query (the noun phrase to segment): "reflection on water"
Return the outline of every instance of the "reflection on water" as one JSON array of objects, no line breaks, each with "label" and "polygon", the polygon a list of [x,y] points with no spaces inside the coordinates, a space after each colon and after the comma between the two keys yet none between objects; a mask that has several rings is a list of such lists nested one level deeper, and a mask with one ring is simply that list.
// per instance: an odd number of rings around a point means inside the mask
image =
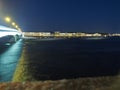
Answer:
[{"label": "reflection on water", "polygon": [[37,40],[25,40],[23,41],[21,40],[16,43],[12,45],[7,44],[7,45],[0,49],[0,82],[9,81],[22,81],[47,80],[52,79],[52,80],[68,78],[86,77],[107,76],[116,75],[119,73],[120,65],[120,39],[114,39],[116,40],[111,39],[101,40],[95,40],[65,39],[45,40],[39,40],[35,39]]},{"label": "reflection on water", "polygon": [[11,80],[13,76],[13,74],[16,68],[16,66],[21,55],[22,48],[22,44],[23,44],[22,40],[19,40],[18,42],[12,45],[7,45],[9,46],[2,45],[0,48],[1,48],[0,51],[0,82],[11,81]]},{"label": "reflection on water", "polygon": [[112,40],[90,41],[75,39],[67,39],[63,40],[53,40],[45,41],[40,40],[25,41],[21,57],[19,61],[18,65],[14,74],[13,81],[26,81],[39,80],[43,80],[54,79],[52,80],[67,78],[87,77],[102,76],[106,76],[117,75],[120,68],[120,55],[119,57],[120,51],[120,40],[114,41],[116,40]]},{"label": "reflection on water", "polygon": [[31,82],[32,78],[32,77],[29,71],[29,69],[33,68],[32,67],[28,68],[29,62],[29,56],[26,54],[28,54],[25,47],[24,46],[21,57],[18,63],[15,73],[14,73],[12,81],[15,82],[25,81],[29,81],[30,80]]}]

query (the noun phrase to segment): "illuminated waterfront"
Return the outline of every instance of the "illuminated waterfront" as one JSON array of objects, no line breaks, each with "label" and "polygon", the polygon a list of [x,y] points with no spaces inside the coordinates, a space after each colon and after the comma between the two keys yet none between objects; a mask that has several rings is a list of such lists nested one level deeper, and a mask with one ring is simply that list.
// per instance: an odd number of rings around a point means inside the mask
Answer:
[{"label": "illuminated waterfront", "polygon": [[[106,76],[115,75],[119,72],[119,68],[120,60],[119,62],[120,56],[119,58],[120,48],[120,40],[119,38],[99,39],[89,39],[83,39],[77,38],[75,39],[41,39],[25,40],[19,44],[15,43],[16,46],[16,44],[19,46],[15,47],[14,45],[8,48],[16,47],[15,48],[17,49],[12,49],[12,54],[10,53],[11,49],[5,50],[5,52],[1,52],[0,61],[2,66],[1,67],[1,71],[5,74],[1,74],[0,77],[1,77],[0,81],[19,81],[46,80],[50,79],[54,80],[59,79],[70,78],[87,77]],[[10,66],[8,65],[12,65],[12,66],[8,68],[12,70],[12,71],[5,69],[5,67]],[[2,62],[5,61],[3,62],[9,61],[10,63],[5,63],[4,68]],[[4,53],[8,51],[8,54]],[[11,64],[11,59],[13,60]],[[10,76],[11,77],[7,78],[6,77]],[[8,56],[9,54],[10,58]],[[23,47],[22,45],[23,42]],[[17,68],[16,66],[17,63]]]}]

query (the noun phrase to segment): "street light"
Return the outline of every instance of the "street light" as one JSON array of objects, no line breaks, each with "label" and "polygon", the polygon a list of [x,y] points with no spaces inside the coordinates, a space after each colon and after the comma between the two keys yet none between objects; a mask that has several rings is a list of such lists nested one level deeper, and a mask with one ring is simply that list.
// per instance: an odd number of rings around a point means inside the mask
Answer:
[{"label": "street light", "polygon": [[6,22],[10,22],[11,20],[11,18],[10,17],[6,17],[5,20]]},{"label": "street light", "polygon": [[17,24],[15,27],[18,28]]},{"label": "street light", "polygon": [[12,25],[15,26],[15,24],[16,23],[12,22]]},{"label": "street light", "polygon": [[22,31],[14,21],[13,23],[10,17],[5,17],[5,21],[9,23],[13,26],[15,27],[13,28],[15,28],[21,32],[22,32]]}]

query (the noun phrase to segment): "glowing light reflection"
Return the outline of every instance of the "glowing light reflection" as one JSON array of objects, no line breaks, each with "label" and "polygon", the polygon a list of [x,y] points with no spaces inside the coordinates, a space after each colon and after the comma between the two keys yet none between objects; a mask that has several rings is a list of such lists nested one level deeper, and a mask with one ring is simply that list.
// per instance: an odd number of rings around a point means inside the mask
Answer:
[{"label": "glowing light reflection", "polygon": [[16,68],[16,66],[18,62],[20,57],[21,57],[22,47],[23,43],[21,39],[19,41],[12,45],[11,44],[11,48],[10,46],[6,51],[1,54],[0,55],[0,74],[1,78],[0,76],[0,82],[11,81],[12,78],[15,70]]}]

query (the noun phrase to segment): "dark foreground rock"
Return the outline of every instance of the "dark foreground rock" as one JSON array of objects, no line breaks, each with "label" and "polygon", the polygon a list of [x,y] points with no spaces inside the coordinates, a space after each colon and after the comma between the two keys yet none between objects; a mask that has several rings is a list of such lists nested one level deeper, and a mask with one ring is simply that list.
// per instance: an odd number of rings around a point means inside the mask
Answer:
[{"label": "dark foreground rock", "polygon": [[119,87],[120,81],[120,77],[118,76],[111,76],[109,77],[103,77],[89,78],[85,78],[71,79],[65,80],[67,79],[53,81],[49,80],[45,81],[35,81],[27,82],[29,81],[23,82],[14,82],[0,83],[0,90],[120,90],[120,85]]}]

